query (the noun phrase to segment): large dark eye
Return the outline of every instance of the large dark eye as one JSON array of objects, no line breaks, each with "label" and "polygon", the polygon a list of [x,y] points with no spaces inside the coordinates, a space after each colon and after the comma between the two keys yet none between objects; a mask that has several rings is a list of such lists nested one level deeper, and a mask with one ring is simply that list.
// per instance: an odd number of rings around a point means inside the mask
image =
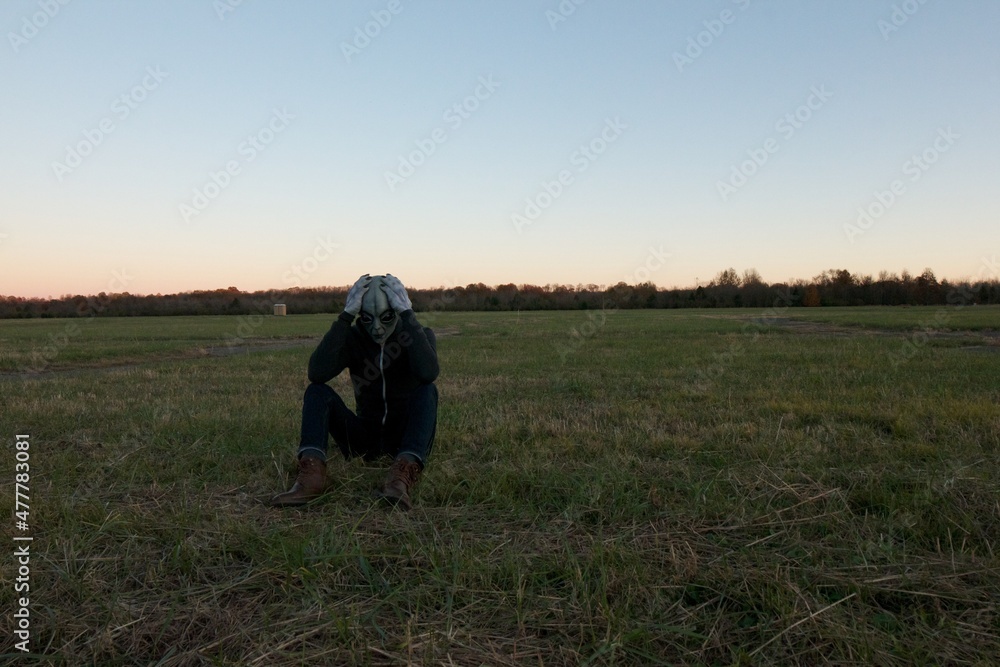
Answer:
[{"label": "large dark eye", "polygon": [[361,321],[365,324],[371,324],[373,321],[373,317],[369,314],[365,313],[361,313]]},{"label": "large dark eye", "polygon": [[391,311],[386,311],[388,312],[382,314],[380,318],[383,323],[387,324],[392,322],[395,318],[395,313]]}]

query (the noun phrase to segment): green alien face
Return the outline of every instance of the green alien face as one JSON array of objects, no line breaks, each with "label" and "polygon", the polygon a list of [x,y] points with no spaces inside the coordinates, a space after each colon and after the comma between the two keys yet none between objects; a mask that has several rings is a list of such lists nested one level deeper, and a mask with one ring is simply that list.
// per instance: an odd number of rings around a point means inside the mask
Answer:
[{"label": "green alien face", "polygon": [[382,288],[384,275],[373,276],[368,289],[363,296],[360,314],[362,326],[374,341],[380,345],[384,344],[386,340],[393,332],[398,322],[398,315],[390,305],[387,297]]}]

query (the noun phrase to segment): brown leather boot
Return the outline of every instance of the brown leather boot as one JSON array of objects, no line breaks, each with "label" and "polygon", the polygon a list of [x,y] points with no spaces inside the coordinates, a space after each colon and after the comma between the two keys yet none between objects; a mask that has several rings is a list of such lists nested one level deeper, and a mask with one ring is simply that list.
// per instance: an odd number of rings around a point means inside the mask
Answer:
[{"label": "brown leather boot", "polygon": [[374,491],[374,496],[385,500],[390,504],[394,505],[405,511],[412,509],[412,505],[409,493],[417,484],[421,470],[419,463],[411,462],[404,458],[395,458],[381,487]]},{"label": "brown leather boot", "polygon": [[296,506],[303,505],[319,497],[326,489],[326,463],[315,457],[303,456],[298,459],[298,474],[295,482],[289,491],[276,495],[271,502],[272,506]]}]

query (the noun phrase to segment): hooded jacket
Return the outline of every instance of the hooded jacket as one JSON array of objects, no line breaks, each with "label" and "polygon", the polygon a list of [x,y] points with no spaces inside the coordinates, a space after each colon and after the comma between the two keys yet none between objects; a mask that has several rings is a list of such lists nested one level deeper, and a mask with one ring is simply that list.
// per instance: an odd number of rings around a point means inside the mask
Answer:
[{"label": "hooded jacket", "polygon": [[353,384],[358,416],[363,419],[380,421],[384,424],[391,413],[403,414],[402,408],[412,391],[419,385],[432,383],[439,374],[435,335],[432,329],[419,325],[413,310],[409,309],[399,314],[399,323],[382,346],[376,343],[366,331],[354,322],[355,316],[345,312],[340,314],[310,357],[308,375],[310,382],[326,383],[348,368]]}]

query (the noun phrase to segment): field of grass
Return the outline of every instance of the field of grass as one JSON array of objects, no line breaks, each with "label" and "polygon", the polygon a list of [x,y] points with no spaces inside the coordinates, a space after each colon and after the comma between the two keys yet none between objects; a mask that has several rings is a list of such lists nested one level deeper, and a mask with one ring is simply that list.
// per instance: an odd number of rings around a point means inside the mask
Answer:
[{"label": "field of grass", "polygon": [[[330,458],[331,493],[306,509],[274,510],[264,502],[291,482],[307,358],[334,316],[149,318],[0,321],[0,437],[4,443],[0,503],[13,527],[15,433],[31,434],[31,657],[14,664],[97,665],[637,665],[996,664],[1000,651],[1000,392],[1000,308],[790,309],[769,320],[750,309],[610,312],[434,313],[419,317],[438,331],[441,403],[435,448],[409,514],[385,509],[368,498],[385,467]],[[10,541],[3,563],[0,663],[11,658],[14,556]],[[948,336],[922,331],[944,317]],[[346,378],[332,384],[348,395]]]}]

